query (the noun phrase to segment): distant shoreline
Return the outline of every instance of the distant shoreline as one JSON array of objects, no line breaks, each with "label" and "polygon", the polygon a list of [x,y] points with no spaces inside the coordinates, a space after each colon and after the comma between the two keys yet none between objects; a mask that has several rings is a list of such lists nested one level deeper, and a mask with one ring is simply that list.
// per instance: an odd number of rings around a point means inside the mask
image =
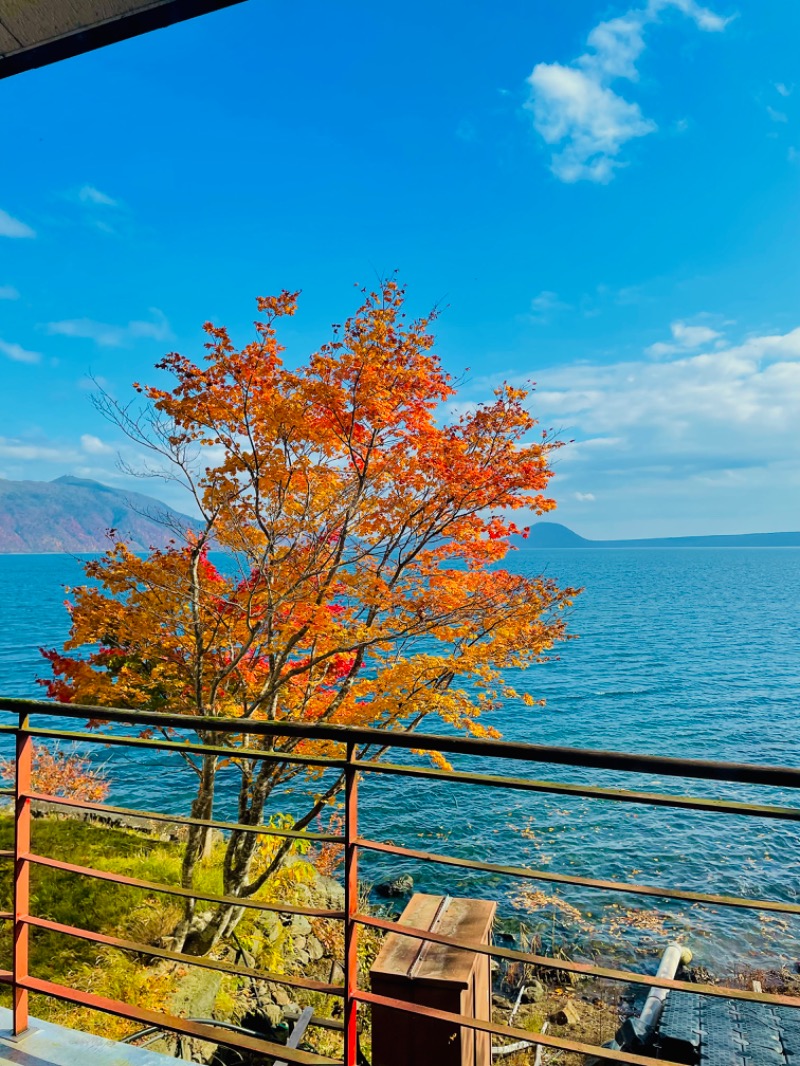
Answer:
[{"label": "distant shoreline", "polygon": [[682,544],[660,543],[646,544],[621,542],[617,543],[589,542],[579,545],[564,544],[532,545],[513,545],[518,550],[527,550],[542,551],[553,550],[576,551],[599,550],[607,551],[634,550],[650,551],[655,550],[715,550],[719,549],[730,550],[740,549],[787,550],[796,550],[800,548],[800,542],[796,544]]},{"label": "distant shoreline", "polygon": [[529,537],[523,543],[524,547],[531,549],[585,549],[674,548],[716,548],[757,547],[761,548],[800,547],[800,531],[787,531],[764,533],[716,534],[661,537],[642,537],[618,539],[588,539],[576,533],[567,526],[553,522],[538,522],[531,527]]}]

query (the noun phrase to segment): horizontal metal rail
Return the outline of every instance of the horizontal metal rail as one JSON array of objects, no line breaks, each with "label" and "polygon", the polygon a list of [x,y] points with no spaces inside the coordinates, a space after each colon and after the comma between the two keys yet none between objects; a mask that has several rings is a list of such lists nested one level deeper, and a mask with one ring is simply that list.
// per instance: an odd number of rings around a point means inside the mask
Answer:
[{"label": "horizontal metal rail", "polygon": [[[800,808],[748,803],[731,800],[585,785],[564,782],[455,771],[355,758],[359,771],[471,785],[502,788],[660,807],[670,807],[711,813],[750,816],[800,822]],[[177,741],[147,739],[100,733],[73,732],[41,728],[30,728],[24,731],[32,737],[126,747],[152,749],[199,754],[217,754],[221,757],[279,762],[325,769],[345,770],[347,763],[342,759],[300,756],[273,750],[250,749]],[[392,746],[391,734],[387,734],[386,746]]]},{"label": "horizontal metal rail", "polygon": [[115,722],[134,726],[149,725],[157,727],[182,728],[192,732],[217,732],[237,735],[270,736],[338,742],[342,744],[410,749],[569,766],[762,785],[795,789],[800,788],[800,769],[790,767],[679,758],[502,741],[333,725],[206,717],[0,697],[0,711],[22,715],[41,714],[52,716]]},{"label": "horizontal metal rail", "polygon": [[[791,789],[800,789],[800,768],[653,756],[343,726],[205,717],[0,698],[0,710],[19,715],[19,726],[0,726],[0,730],[16,735],[18,755],[24,751],[28,769],[20,768],[15,788],[0,791],[15,796],[16,843],[4,857],[15,858],[14,970],[0,979],[15,989],[15,1032],[27,1015],[27,993],[37,991],[157,1027],[299,1063],[331,1063],[335,1061],[238,1034],[222,1035],[222,1028],[166,1016],[31,977],[27,972],[27,938],[29,929],[82,939],[104,947],[341,998],[344,1002],[343,1030],[346,1066],[357,1066],[357,1005],[389,1008],[498,1036],[633,1066],[656,1064],[651,1058],[512,1027],[376,995],[358,987],[357,929],[367,928],[478,955],[606,981],[793,1008],[800,1007],[800,997],[661,978],[628,970],[469,941],[362,913],[358,905],[358,854],[369,851],[506,877],[708,905],[800,916],[800,904],[610,880],[475,860],[373,840],[358,834],[358,780],[372,773],[446,784],[497,788],[714,814],[741,815],[793,822],[800,821],[800,807],[625,788],[620,785],[530,778],[502,773],[471,772],[485,760],[605,771],[625,777],[634,774]],[[83,743],[285,764],[292,775],[306,768],[340,774],[345,787],[344,834],[319,833],[137,810],[36,793],[30,782],[30,756],[33,737]],[[132,819],[263,835],[345,847],[345,909],[308,908],[225,894],[205,893],[38,855],[28,840],[32,805],[47,803],[111,819]],[[68,925],[28,913],[27,876],[33,866],[211,904],[343,921],[345,937],[343,986],[301,975],[284,974],[170,950]],[[177,730],[196,738],[131,736],[117,731],[57,729],[33,724],[35,714],[133,727]],[[419,753],[439,753],[475,760],[450,769],[382,760],[390,749]],[[305,741],[333,744],[332,754],[305,753]]]},{"label": "horizontal metal rail", "polygon": [[135,942],[34,916],[28,916],[22,920],[26,925],[104,945],[148,957],[161,958],[218,972],[262,980],[332,996],[343,996],[344,990],[342,986],[287,974],[256,969],[212,959],[207,956],[196,956]]},{"label": "horizontal metal rail", "polygon": [[512,877],[601,890],[739,908],[800,915],[800,904],[784,903],[777,901],[720,895],[655,886],[599,879],[532,869],[527,867],[507,866],[419,850],[359,837],[356,842],[359,848],[418,860]]},{"label": "horizontal metal rail", "polygon": [[346,763],[340,759],[296,755],[271,749],[265,750],[161,739],[131,737],[121,734],[113,734],[60,730],[47,728],[31,727],[21,731],[33,737],[75,743],[81,742],[99,745],[121,746],[140,749],[161,750],[203,755],[213,754],[228,759],[248,759],[295,764],[302,768],[307,767],[343,769]]},{"label": "horizontal metal rail", "polygon": [[635,1066],[682,1066],[670,1060],[653,1058],[610,1049],[565,1038],[552,1036],[520,1028],[505,1026],[471,1016],[457,1014],[420,1004],[392,998],[365,991],[357,991],[353,997],[360,1002],[402,1011],[418,1017],[434,1019],[498,1036],[524,1041],[535,1045],[587,1055],[616,1064]]},{"label": "horizontal metal rail", "polygon": [[68,797],[32,792],[25,795],[32,801],[58,805],[94,813],[133,818],[142,820],[212,828],[229,831],[233,830],[280,838],[303,840],[313,843],[345,844],[343,835],[304,831],[283,830],[267,826],[189,817],[115,806],[78,800]]},{"label": "horizontal metal rail", "polygon": [[360,772],[372,773],[490,787],[495,787],[584,798],[598,799],[660,807],[671,807],[713,813],[751,816],[793,821],[800,821],[800,808],[753,804],[719,799],[579,785],[572,783],[445,770],[391,763],[355,760]]},{"label": "horizontal metal rail", "polygon": [[341,1066],[341,1060],[335,1060],[321,1055],[288,1048],[282,1045],[236,1033],[226,1028],[195,1022],[168,1014],[154,1011],[33,977],[26,977],[19,982],[25,989],[143,1024],[157,1026],[161,1029],[205,1041],[274,1058],[280,1055],[284,1060],[297,1066]]},{"label": "horizontal metal rail", "polygon": [[19,856],[25,861],[64,872],[145,890],[207,902],[225,904],[273,913],[298,915],[309,917],[342,920],[345,916],[343,910],[305,908],[281,903],[269,903],[249,897],[205,893],[179,886],[139,879],[115,872],[86,867],[32,853]]},{"label": "horizontal metal rail", "polygon": [[800,997],[790,996],[736,989],[725,986],[690,982],[651,976],[632,971],[597,966],[573,960],[563,959],[472,941],[466,941],[392,921],[359,913],[353,917],[358,924],[417,940],[434,943],[475,953],[554,970],[630,984],[688,992],[720,998],[800,1008]]}]

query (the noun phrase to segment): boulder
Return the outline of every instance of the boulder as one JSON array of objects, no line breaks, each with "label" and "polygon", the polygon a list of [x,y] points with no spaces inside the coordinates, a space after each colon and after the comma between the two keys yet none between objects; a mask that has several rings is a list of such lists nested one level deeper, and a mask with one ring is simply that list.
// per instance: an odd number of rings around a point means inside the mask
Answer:
[{"label": "boulder", "polygon": [[322,958],[325,954],[325,950],[322,944],[316,937],[311,936],[307,938],[306,949],[312,961],[316,961]]},{"label": "boulder", "polygon": [[566,1000],[558,1009],[550,1014],[550,1021],[557,1025],[574,1025],[578,1023],[580,1019],[580,1012],[576,1003],[574,1000]]},{"label": "boulder", "polygon": [[385,897],[401,897],[410,895],[413,891],[414,887],[414,881],[410,874],[403,874],[392,880],[378,884],[375,889],[378,894]]},{"label": "boulder", "polygon": [[538,980],[533,980],[530,984],[526,985],[522,993],[521,1002],[525,1004],[539,1003],[546,997],[546,990],[544,984]]}]

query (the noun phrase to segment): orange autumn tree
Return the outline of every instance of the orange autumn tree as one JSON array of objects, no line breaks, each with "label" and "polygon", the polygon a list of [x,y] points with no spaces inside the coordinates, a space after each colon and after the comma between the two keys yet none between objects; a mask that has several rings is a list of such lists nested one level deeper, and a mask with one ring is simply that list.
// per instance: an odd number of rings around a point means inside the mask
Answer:
[{"label": "orange autumn tree", "polygon": [[[526,392],[504,385],[488,403],[446,419],[455,390],[434,352],[429,318],[409,323],[403,314],[404,290],[390,281],[370,295],[327,344],[296,369],[283,364],[275,327],[280,319],[295,312],[297,293],[258,299],[257,339],[238,350],[225,329],[207,324],[207,354],[201,364],[171,353],[158,366],[173,378],[173,388],[135,386],[146,402],[139,412],[103,399],[104,409],[141,445],[149,447],[187,487],[201,515],[201,526],[183,541],[141,557],[120,543],[85,568],[94,585],[73,590],[72,630],[65,653],[47,652],[54,674],[48,691],[59,700],[242,720],[243,731],[235,738],[205,726],[196,730],[204,743],[230,746],[239,781],[238,822],[260,825],[271,793],[304,772],[294,763],[236,760],[236,746],[270,746],[271,741],[247,733],[247,721],[329,723],[412,731],[431,715],[476,737],[499,735],[484,723],[483,714],[517,695],[505,681],[504,670],[528,668],[566,634],[562,610],[573,592],[543,578],[527,578],[498,567],[518,529],[507,515],[522,508],[540,515],[555,506],[547,496],[551,443],[524,406]],[[258,892],[285,856],[286,846],[264,863],[256,834],[233,830],[225,844],[223,891],[244,898]],[[204,953],[235,927],[242,911],[226,904],[202,913],[191,900],[176,939],[185,952]],[[210,753],[190,761],[199,781],[192,816],[211,819],[220,755]],[[183,884],[190,888],[209,830],[192,826],[183,861]],[[313,798],[294,827],[306,827],[341,789],[338,779]],[[287,738],[276,745],[285,754],[331,754],[331,745]]]}]

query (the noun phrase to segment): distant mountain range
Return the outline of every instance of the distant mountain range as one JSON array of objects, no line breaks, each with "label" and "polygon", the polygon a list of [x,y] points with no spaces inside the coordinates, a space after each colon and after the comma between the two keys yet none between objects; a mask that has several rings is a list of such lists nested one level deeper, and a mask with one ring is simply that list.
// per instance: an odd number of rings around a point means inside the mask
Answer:
[{"label": "distant mountain range", "polygon": [[[194,520],[173,510],[157,500],[143,494],[111,488],[94,481],[65,476],[49,482],[0,480],[0,553],[58,553],[103,551],[110,546],[107,530],[113,527],[134,550],[146,550],[151,547],[162,546],[175,534],[174,529],[185,530],[196,524]],[[173,531],[164,524],[164,518],[174,526]]]},{"label": "distant mountain range", "polygon": [[549,522],[539,522],[532,526],[529,537],[524,544],[525,548],[557,549],[624,548],[632,547],[655,548],[683,547],[800,547],[800,532],[761,533],[616,540],[591,540],[584,538],[562,524]]},{"label": "distant mountain range", "polygon": [[[65,476],[49,482],[0,480],[0,553],[58,553],[103,551],[110,545],[106,531],[113,527],[134,550],[163,546],[177,530],[183,531],[196,525],[196,520],[179,513],[148,495],[112,488],[95,481]],[[800,532],[739,534],[622,540],[588,540],[560,523],[540,522],[532,526],[529,538],[520,546],[538,549],[577,549],[643,547],[800,547]]]}]

